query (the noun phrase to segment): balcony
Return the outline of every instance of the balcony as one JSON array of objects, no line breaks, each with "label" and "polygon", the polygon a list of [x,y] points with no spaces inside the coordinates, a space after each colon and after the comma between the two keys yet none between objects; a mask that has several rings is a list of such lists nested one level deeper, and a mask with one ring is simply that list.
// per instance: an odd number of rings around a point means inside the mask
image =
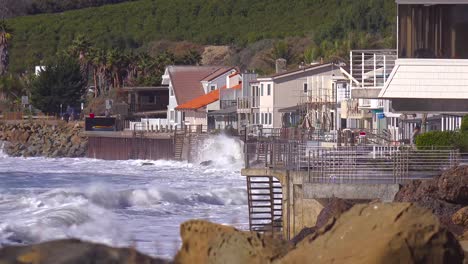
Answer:
[{"label": "balcony", "polygon": [[350,81],[351,93],[351,97],[354,98],[373,99],[378,98],[379,93],[385,84],[395,65],[395,61],[397,60],[397,50],[354,50],[350,52],[350,64],[349,73],[342,69],[343,74],[347,76]]},{"label": "balcony", "polygon": [[237,99],[237,112],[240,113],[251,113],[253,108],[258,108],[259,106],[259,97],[240,97],[238,98]]}]

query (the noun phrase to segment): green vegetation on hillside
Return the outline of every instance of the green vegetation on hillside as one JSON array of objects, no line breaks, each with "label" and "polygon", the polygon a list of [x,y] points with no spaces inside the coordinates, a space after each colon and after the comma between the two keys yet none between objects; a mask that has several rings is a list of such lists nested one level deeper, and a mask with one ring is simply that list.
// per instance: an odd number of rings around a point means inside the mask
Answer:
[{"label": "green vegetation on hillside", "polygon": [[11,45],[11,71],[20,72],[30,69],[35,65],[43,64],[60,50],[64,50],[78,34],[83,34],[99,48],[113,48],[123,50],[145,50],[150,42],[160,40],[181,41],[185,40],[201,44],[219,44],[245,47],[262,39],[279,39],[296,36],[311,39],[312,43],[308,49],[307,60],[312,60],[320,57],[344,56],[350,48],[388,48],[393,46],[394,33],[395,9],[394,0],[355,0],[351,1],[329,0],[255,0],[140,0],[138,1],[79,10],[56,14],[48,14],[15,18],[7,21],[14,28],[14,39]]},{"label": "green vegetation on hillside", "polygon": [[135,0],[0,0],[0,18],[6,18],[19,16],[28,14],[32,14],[53,13],[62,12],[70,10],[79,9],[90,7],[100,6],[108,4],[112,4],[131,1],[137,1]]}]

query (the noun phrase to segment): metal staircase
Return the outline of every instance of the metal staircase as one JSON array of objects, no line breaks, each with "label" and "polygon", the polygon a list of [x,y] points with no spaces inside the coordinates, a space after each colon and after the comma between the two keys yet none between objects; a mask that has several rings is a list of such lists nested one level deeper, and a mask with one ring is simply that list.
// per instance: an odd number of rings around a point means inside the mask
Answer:
[{"label": "metal staircase", "polygon": [[249,176],[247,179],[248,201],[249,209],[249,225],[251,231],[271,233],[274,236],[281,236],[283,224],[282,215],[282,187],[280,181],[273,177],[263,176]]}]

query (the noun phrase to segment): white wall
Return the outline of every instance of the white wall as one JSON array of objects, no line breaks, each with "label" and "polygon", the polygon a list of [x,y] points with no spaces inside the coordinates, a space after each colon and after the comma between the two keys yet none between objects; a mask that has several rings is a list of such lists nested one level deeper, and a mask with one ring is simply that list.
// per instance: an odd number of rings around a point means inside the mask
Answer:
[{"label": "white wall", "polygon": [[[178,106],[175,95],[172,85],[172,81],[169,81],[169,103],[167,111],[167,119],[169,120],[169,124],[173,125],[176,124],[182,124],[182,113],[179,111],[175,111],[175,107],[177,107]],[[173,112],[173,114],[170,113]]]},{"label": "white wall", "polygon": [[[260,89],[259,104],[259,110],[260,114],[258,123],[263,125],[263,127],[270,128],[275,127],[274,118],[274,110],[276,105],[274,105],[274,96],[275,86],[274,82],[270,80],[271,81],[260,81],[259,84]],[[270,85],[270,93],[268,96],[268,85]],[[263,94],[262,91],[262,84],[263,86]]]},{"label": "white wall", "polygon": [[186,124],[195,125],[200,125],[207,126],[207,114],[202,109],[201,111],[203,112],[193,111],[186,111],[185,114],[185,120]]}]

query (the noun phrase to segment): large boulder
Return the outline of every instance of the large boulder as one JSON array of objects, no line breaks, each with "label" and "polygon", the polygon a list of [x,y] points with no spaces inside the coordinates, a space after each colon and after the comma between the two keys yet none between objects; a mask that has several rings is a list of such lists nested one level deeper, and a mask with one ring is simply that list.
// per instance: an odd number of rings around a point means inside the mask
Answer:
[{"label": "large boulder", "polygon": [[468,206],[466,206],[459,210],[452,216],[452,220],[454,224],[460,225],[464,227],[466,229],[468,229]]},{"label": "large boulder", "polygon": [[232,227],[221,225],[199,220],[192,220],[182,224],[180,230],[182,241],[182,246],[175,258],[175,263],[181,264],[204,263],[223,263],[227,264],[232,263],[269,263],[271,259],[277,258],[283,255],[291,248],[287,242],[254,232],[240,231]]},{"label": "large boulder", "polygon": [[452,215],[463,207],[464,205],[451,202],[446,199],[448,197],[460,192],[454,189],[461,190],[464,188],[450,184],[448,184],[453,182],[452,177],[457,178],[457,175],[453,174],[453,170],[449,170],[441,176],[431,179],[422,181],[420,180],[414,180],[403,186],[396,195],[394,201],[397,202],[413,202],[420,206],[431,210],[438,217],[442,224],[446,226],[450,231],[457,235],[461,235],[463,232],[463,227],[452,222]]},{"label": "large boulder", "polygon": [[21,264],[37,263],[58,264],[75,264],[98,263],[112,263],[116,264],[139,263],[157,264],[170,263],[167,260],[154,258],[140,253],[132,248],[117,248],[109,247],[104,245],[91,243],[73,239],[60,240],[42,243],[30,246],[8,246],[0,249],[0,263],[8,264],[12,264],[16,263]]},{"label": "large boulder", "polygon": [[460,166],[455,168],[454,168],[447,171],[442,174],[438,181],[439,194],[441,198],[450,202],[464,205],[468,204],[468,166]]},{"label": "large boulder", "polygon": [[409,203],[398,203],[388,204],[376,203],[364,205],[356,205],[337,219],[330,222],[311,237],[303,240],[290,252],[285,256],[279,259],[274,263],[312,263],[316,264],[325,263],[443,263],[457,264],[463,262],[463,252],[458,242],[453,235],[442,226],[434,215],[428,210]]}]

